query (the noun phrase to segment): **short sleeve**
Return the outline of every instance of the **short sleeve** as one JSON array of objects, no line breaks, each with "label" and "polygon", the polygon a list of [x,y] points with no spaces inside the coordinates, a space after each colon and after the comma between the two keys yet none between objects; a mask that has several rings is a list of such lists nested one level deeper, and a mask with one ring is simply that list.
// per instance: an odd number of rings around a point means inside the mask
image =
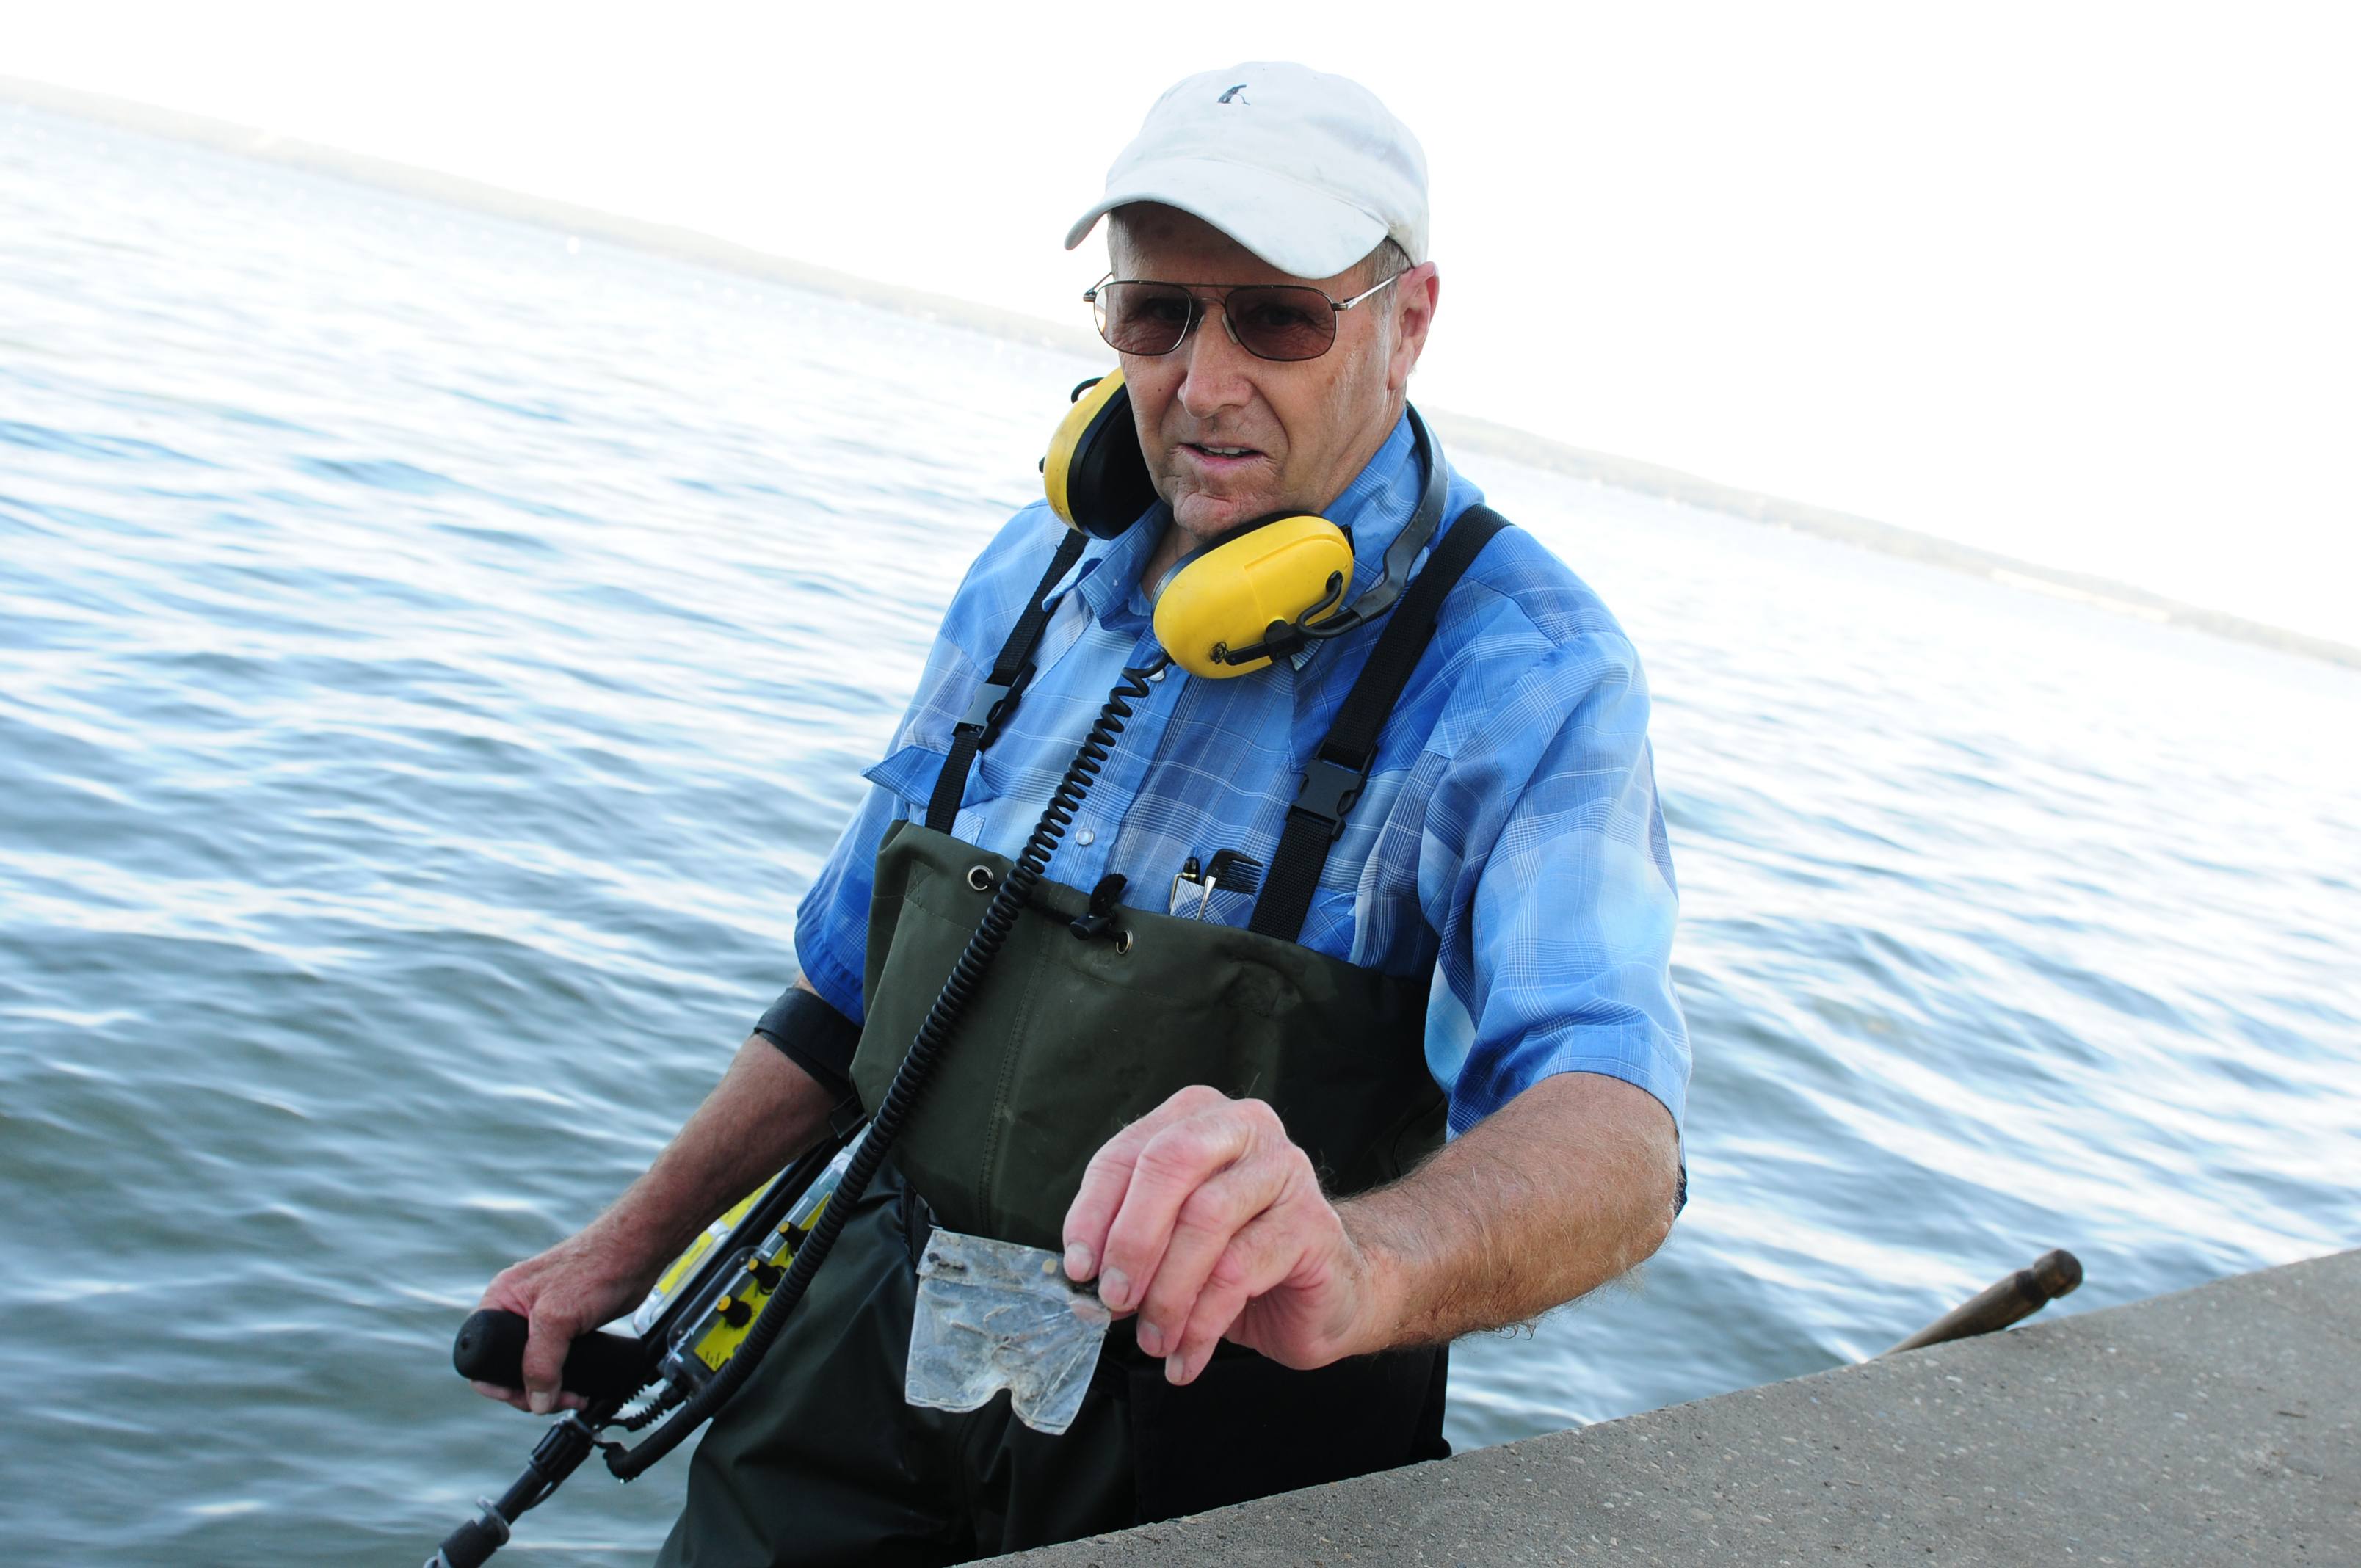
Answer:
[{"label": "short sleeve", "polygon": [[807,893],[797,910],[794,944],[805,977],[826,1002],[856,1025],[863,1022],[862,981],[874,861],[885,830],[903,812],[901,796],[873,783],[840,835],[821,872]]},{"label": "short sleeve", "polygon": [[874,862],[885,832],[893,823],[917,814],[931,789],[935,773],[913,771],[916,762],[929,758],[938,765],[966,700],[1053,553],[1061,529],[1044,525],[1042,508],[1019,511],[971,565],[942,620],[916,691],[884,750],[884,760],[865,771],[870,786],[797,909],[795,942],[805,977],[825,1000],[857,1025],[864,1019],[862,992]]},{"label": "short sleeve", "polygon": [[1636,654],[1620,636],[1595,632],[1557,648],[1532,665],[1455,757],[1438,789],[1428,824],[1450,873],[1433,888],[1429,917],[1440,934],[1438,986],[1430,1010],[1429,1060],[1451,1098],[1450,1127],[1461,1133],[1541,1080],[1564,1071],[1602,1072],[1646,1090],[1681,1124],[1690,1068],[1689,1041],[1669,973],[1677,895],[1647,733],[1650,702]]}]

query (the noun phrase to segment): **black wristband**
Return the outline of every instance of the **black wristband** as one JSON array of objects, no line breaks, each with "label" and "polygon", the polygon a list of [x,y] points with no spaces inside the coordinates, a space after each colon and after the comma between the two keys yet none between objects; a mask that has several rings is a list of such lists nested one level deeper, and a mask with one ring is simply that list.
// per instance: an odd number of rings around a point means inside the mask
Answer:
[{"label": "black wristband", "polygon": [[861,1028],[816,993],[798,985],[790,986],[754,1024],[752,1032],[764,1037],[821,1085],[831,1095],[840,1100],[851,1092],[851,1068]]}]

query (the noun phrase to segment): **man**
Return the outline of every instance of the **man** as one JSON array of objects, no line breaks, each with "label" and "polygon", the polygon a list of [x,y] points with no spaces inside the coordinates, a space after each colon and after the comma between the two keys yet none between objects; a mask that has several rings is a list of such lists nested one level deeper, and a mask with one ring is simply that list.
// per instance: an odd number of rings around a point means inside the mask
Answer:
[{"label": "man", "polygon": [[[1645,737],[1647,701],[1635,654],[1596,598],[1525,532],[1494,526],[1472,485],[1425,462],[1405,395],[1439,302],[1418,144],[1366,90],[1295,66],[1256,64],[1185,80],[1158,103],[1067,245],[1108,217],[1111,276],[1093,294],[1160,505],[1066,569],[1058,519],[1028,507],[986,548],[954,598],[916,699],[797,921],[803,973],[653,1168],[583,1233],[496,1277],[483,1301],[531,1318],[526,1388],[485,1392],[546,1410],[569,1338],[627,1310],[697,1228],[817,1138],[854,1079],[871,1113],[980,904],[960,905],[962,864],[980,900],[1016,854],[1122,672],[1153,667],[1152,597],[1175,564],[1278,511],[1320,512],[1350,532],[1353,603],[1385,577],[1387,551],[1411,526],[1435,527],[1418,570],[1463,573],[1421,630],[1408,607],[1231,680],[1154,669],[1052,863],[1054,919],[1027,909],[1024,979],[997,969],[947,1056],[964,1088],[933,1090],[771,1356],[714,1422],[664,1561],[676,1563],[945,1562],[1018,1549],[1441,1453],[1442,1344],[1536,1315],[1634,1266],[1662,1243],[1682,1198],[1678,1125],[1689,1057],[1667,970],[1675,895]],[[965,1415],[912,1408],[901,1398],[918,1253],[938,1223],[1049,1247],[1122,1318],[1065,1435],[1030,1431],[1001,1399]],[[1395,620],[1407,649],[1361,777],[1322,807],[1304,780],[1334,746]],[[1183,861],[1226,849],[1276,872],[1308,813],[1315,871],[1269,934],[1272,897],[1177,881]],[[1068,938],[1082,893],[1140,944]],[[1005,654],[1031,671],[983,722],[976,697]],[[1029,1136],[1057,1179],[1000,1180]],[[1107,1111],[1115,1080],[1150,1084],[1158,1098]],[[1433,1152],[1444,1095],[1455,1140]]]}]

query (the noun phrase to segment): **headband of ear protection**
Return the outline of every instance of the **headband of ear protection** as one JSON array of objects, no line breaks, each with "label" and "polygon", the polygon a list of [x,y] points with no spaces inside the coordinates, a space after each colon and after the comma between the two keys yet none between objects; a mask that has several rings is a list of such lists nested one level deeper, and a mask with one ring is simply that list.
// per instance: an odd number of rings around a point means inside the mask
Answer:
[{"label": "headband of ear protection", "polygon": [[[1355,555],[1345,532],[1316,514],[1280,512],[1257,520],[1179,561],[1157,587],[1153,620],[1158,641],[1175,662],[1193,674],[1219,679],[1249,673],[1312,641],[1343,635],[1392,609],[1408,582],[1410,565],[1440,525],[1447,492],[1447,473],[1422,418],[1408,411],[1424,480],[1419,507],[1386,552],[1382,578],[1349,607],[1339,609],[1352,575]],[[1045,489],[1053,510],[1071,529],[1111,540],[1142,519],[1157,500],[1119,371],[1078,386],[1042,464]]]}]

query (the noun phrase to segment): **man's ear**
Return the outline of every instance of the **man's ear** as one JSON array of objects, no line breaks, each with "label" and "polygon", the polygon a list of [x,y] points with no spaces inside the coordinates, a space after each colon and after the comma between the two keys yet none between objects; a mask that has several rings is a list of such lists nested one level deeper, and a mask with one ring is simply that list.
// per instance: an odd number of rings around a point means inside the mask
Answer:
[{"label": "man's ear", "polygon": [[1425,261],[1404,273],[1393,288],[1394,344],[1388,368],[1388,390],[1393,394],[1404,394],[1411,375],[1423,349],[1439,300],[1439,272],[1434,263]]}]

